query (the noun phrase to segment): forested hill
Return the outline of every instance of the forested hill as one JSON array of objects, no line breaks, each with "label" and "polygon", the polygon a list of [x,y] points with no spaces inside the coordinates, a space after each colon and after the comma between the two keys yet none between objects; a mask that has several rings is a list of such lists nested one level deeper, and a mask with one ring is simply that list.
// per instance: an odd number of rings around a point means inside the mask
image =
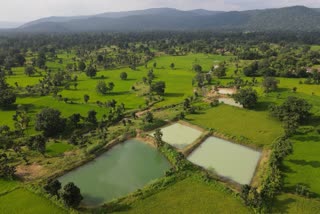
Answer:
[{"label": "forested hill", "polygon": [[107,13],[90,16],[64,17],[52,17],[40,19],[26,24],[14,30],[16,31],[33,32],[82,32],[117,31],[121,32],[126,31],[138,31],[183,30],[187,31],[192,30],[230,30],[253,31],[275,31],[279,30],[298,31],[320,31],[320,10],[301,6],[285,7],[287,8],[261,10],[239,11],[226,12],[218,11],[197,10],[187,11],[183,11],[167,8],[152,9],[126,12]]}]

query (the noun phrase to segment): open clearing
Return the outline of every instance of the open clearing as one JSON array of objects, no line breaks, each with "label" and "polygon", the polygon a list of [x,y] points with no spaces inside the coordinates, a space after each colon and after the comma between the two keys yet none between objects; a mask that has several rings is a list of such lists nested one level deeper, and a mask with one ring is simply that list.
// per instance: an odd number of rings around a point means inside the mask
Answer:
[{"label": "open clearing", "polygon": [[222,176],[237,182],[241,184],[250,184],[252,178],[254,174],[256,167],[261,155],[261,153],[245,147],[241,145],[234,144],[225,140],[214,137],[209,137],[206,141],[201,144],[195,151],[188,156],[188,160],[209,170],[213,171]]}]

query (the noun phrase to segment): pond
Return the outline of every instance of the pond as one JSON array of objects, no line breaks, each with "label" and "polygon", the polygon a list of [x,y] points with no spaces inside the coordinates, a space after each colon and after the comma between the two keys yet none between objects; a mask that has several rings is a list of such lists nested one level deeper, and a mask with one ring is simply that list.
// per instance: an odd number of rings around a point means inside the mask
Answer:
[{"label": "pond", "polygon": [[191,144],[201,136],[202,132],[196,129],[179,123],[176,123],[163,128],[161,128],[161,130],[163,134],[162,140],[167,143],[179,149],[182,149]]},{"label": "pond", "polygon": [[92,161],[74,170],[59,178],[59,180],[63,185],[69,182],[74,182],[79,187],[84,198],[83,204],[87,206],[96,206],[113,199],[127,195],[129,193],[141,188],[154,179],[164,176],[165,172],[170,168],[169,162],[154,148],[135,139],[132,139],[115,146],[110,150]]},{"label": "pond", "polygon": [[205,141],[194,151],[188,156],[188,160],[209,170],[211,170],[222,176],[230,179],[240,184],[250,184],[261,155],[261,153],[241,145],[235,144],[225,140],[214,137],[210,137]]},{"label": "pond", "polygon": [[220,98],[218,99],[220,103],[222,103],[233,106],[241,108],[243,108],[243,106],[235,101],[233,98]]}]

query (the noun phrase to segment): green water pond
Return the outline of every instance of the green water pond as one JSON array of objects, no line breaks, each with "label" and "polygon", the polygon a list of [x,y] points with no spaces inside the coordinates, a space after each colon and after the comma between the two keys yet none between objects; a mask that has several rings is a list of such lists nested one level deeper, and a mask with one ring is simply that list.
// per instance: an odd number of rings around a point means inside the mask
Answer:
[{"label": "green water pond", "polygon": [[163,155],[159,153],[156,149],[135,139],[133,139],[125,142],[114,147],[94,160],[70,172],[59,178],[59,180],[63,185],[69,182],[73,182],[81,189],[81,193],[84,197],[83,204],[87,206],[95,206],[103,204],[103,203],[126,195],[129,193],[141,188],[153,180],[160,177],[164,176],[165,172],[170,168],[170,165]]}]

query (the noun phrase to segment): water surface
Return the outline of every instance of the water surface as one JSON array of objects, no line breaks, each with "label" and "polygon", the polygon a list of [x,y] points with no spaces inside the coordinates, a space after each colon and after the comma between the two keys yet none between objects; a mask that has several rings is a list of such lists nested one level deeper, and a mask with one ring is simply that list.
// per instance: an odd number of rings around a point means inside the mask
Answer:
[{"label": "water surface", "polygon": [[165,171],[170,168],[169,162],[154,148],[135,139],[133,139],[121,144],[117,145],[110,150],[89,163],[74,170],[59,178],[62,183],[74,182],[81,190],[81,192],[84,197],[83,203],[86,205],[99,205],[105,202],[125,195],[142,187],[154,179],[164,176]]},{"label": "water surface", "polygon": [[179,123],[176,123],[169,126],[162,128],[161,130],[163,134],[162,140],[167,143],[179,149],[182,149],[191,144],[198,138],[201,136],[202,132],[196,129]]},{"label": "water surface", "polygon": [[250,184],[251,180],[253,176],[261,155],[261,153],[241,145],[235,144],[225,140],[214,137],[209,137],[206,141],[201,144],[194,152],[189,155],[188,160],[209,170],[215,171],[218,174],[224,177],[226,177],[241,184]]}]

